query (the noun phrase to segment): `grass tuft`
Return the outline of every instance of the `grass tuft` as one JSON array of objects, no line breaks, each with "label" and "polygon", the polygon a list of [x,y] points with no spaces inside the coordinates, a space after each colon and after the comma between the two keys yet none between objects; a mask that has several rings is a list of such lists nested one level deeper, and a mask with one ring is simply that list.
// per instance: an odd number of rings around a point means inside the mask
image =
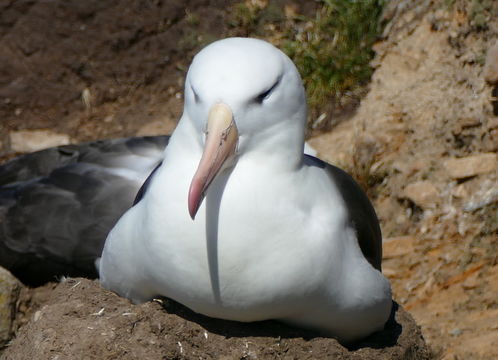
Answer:
[{"label": "grass tuft", "polygon": [[374,55],[372,46],[377,39],[381,29],[380,19],[385,0],[320,0],[312,13],[306,15],[295,13],[287,8],[279,8],[264,1],[245,1],[237,3],[231,7],[231,25],[238,31],[234,35],[263,37],[283,49],[295,63],[301,73],[307,91],[310,113],[309,127],[313,129],[323,129],[331,126],[331,116],[322,115],[332,107],[336,112],[349,103],[358,99],[357,90],[365,85],[369,80],[373,71],[369,64]]},{"label": "grass tuft", "polygon": [[383,6],[383,1],[379,0],[346,1],[340,0],[324,0],[314,19],[305,26],[304,31],[294,32],[284,44],[284,51],[293,59],[300,71],[307,89],[310,109],[319,108],[328,102],[339,103],[339,99],[345,95],[368,82],[373,71],[369,64],[374,55],[372,45],[376,41],[381,30],[379,20]]}]

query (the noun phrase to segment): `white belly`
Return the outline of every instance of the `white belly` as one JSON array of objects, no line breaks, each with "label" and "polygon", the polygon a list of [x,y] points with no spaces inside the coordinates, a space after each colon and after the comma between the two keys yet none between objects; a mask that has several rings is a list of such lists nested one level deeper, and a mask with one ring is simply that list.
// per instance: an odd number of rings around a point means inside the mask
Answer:
[{"label": "white belly", "polygon": [[[311,226],[310,214],[291,210],[290,198],[271,198],[271,192],[250,195],[251,206],[244,205],[236,187],[217,191],[216,186],[223,186],[218,181],[210,191],[194,222],[189,218],[184,197],[180,195],[176,202],[151,201],[147,206],[162,208],[150,211],[145,223],[151,234],[141,242],[148,250],[149,273],[159,294],[170,297],[204,314],[236,320],[249,321],[265,319],[271,314],[273,318],[286,316],[298,306],[305,303],[310,293],[318,291],[326,281],[330,281],[334,265],[340,263],[340,256],[333,248],[337,242],[328,240],[334,235],[333,228],[316,237]],[[184,216],[169,217],[165,214],[177,214],[183,210]],[[223,198],[217,198],[215,194],[223,194]]]},{"label": "white belly", "polygon": [[[153,183],[149,191],[155,196],[147,196],[121,219],[108,238],[101,263],[101,278],[104,286],[136,301],[144,301],[159,295],[169,297],[200,313],[213,317],[242,321],[254,321],[268,319],[279,319],[336,333],[347,333],[349,325],[355,335],[360,327],[366,334],[383,325],[390,311],[390,291],[388,281],[363,258],[353,231],[348,230],[340,197],[333,191],[321,191],[320,187],[330,190],[329,179],[315,180],[316,198],[303,197],[301,189],[293,192],[289,177],[255,178],[247,174],[232,174],[226,187],[222,176],[214,182],[194,221],[188,216],[187,205],[188,183],[180,184],[167,177]],[[371,313],[379,318],[371,319]]]}]

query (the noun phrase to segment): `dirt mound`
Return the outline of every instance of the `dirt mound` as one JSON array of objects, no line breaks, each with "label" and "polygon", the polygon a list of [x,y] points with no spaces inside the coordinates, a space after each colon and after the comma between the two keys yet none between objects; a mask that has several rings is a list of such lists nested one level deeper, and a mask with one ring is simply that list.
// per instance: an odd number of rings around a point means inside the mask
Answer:
[{"label": "dirt mound", "polygon": [[334,339],[320,337],[271,321],[247,324],[213,319],[196,314],[182,306],[169,300],[155,301],[133,306],[129,301],[101,288],[98,282],[80,278],[66,280],[57,286],[46,303],[32,315],[30,321],[21,328],[15,339],[2,355],[2,360],[27,359],[138,359],[291,359],[429,359],[429,352],[424,342],[419,328],[408,313],[396,306],[395,318],[389,321],[384,331],[375,334],[348,350]]}]

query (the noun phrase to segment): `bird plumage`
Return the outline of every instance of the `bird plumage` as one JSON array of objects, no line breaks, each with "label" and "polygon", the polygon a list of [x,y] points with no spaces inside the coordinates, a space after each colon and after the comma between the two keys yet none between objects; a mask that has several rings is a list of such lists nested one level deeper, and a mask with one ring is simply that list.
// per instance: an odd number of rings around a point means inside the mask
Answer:
[{"label": "bird plumage", "polygon": [[106,236],[119,218],[131,205],[139,188],[149,173],[160,160],[168,140],[166,136],[107,140],[82,144],[57,147],[18,157],[0,166],[0,264],[8,269],[27,285],[39,285],[63,275],[97,277],[94,261],[100,256]]},{"label": "bird plumage", "polygon": [[341,170],[303,154],[306,107],[304,92],[298,71],[288,57],[268,43],[253,39],[232,38],[216,42],[202,50],[194,59],[186,79],[184,113],[165,151],[162,165],[158,168],[141,200],[120,219],[107,238],[100,265],[100,276],[103,286],[137,302],[147,301],[155,296],[169,297],[200,313],[213,317],[241,321],[276,319],[321,331],[346,341],[354,340],[382,328],[390,313],[391,295],[389,282],[381,273],[381,236],[378,221],[370,202],[352,178]]}]

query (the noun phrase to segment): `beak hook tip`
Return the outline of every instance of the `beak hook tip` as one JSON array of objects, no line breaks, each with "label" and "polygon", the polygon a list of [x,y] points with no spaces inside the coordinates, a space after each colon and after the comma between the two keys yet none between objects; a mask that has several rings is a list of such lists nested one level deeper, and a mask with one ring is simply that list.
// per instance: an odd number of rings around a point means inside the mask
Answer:
[{"label": "beak hook tip", "polygon": [[197,209],[193,210],[195,209],[190,209],[189,207],[189,214],[192,220],[195,220],[196,212],[197,214]]}]

